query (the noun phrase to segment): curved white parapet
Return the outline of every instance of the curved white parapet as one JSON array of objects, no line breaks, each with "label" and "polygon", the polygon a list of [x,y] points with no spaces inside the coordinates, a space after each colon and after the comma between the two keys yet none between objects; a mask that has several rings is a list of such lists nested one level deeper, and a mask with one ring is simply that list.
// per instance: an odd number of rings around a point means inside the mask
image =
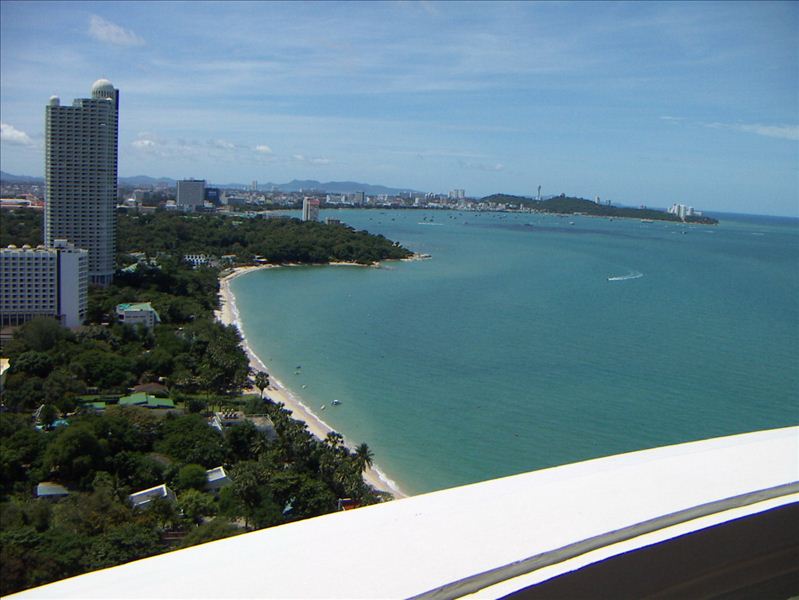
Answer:
[{"label": "curved white parapet", "polygon": [[165,554],[25,591],[11,598],[453,598],[473,594],[478,597],[501,597],[610,558],[716,525],[799,502],[799,426],[652,449],[572,464],[437,492],[284,525]]}]

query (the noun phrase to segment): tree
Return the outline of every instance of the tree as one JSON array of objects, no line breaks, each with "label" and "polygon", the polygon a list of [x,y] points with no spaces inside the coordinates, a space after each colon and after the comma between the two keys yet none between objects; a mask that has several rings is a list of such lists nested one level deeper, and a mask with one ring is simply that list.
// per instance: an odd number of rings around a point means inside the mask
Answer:
[{"label": "tree", "polygon": [[225,433],[225,437],[231,458],[235,460],[249,460],[255,457],[266,448],[265,437],[255,426],[251,421],[244,421],[244,422],[228,428]]},{"label": "tree", "polygon": [[206,469],[202,466],[198,464],[186,464],[179,470],[177,481],[178,487],[183,490],[193,490],[202,491],[206,488],[207,480]]},{"label": "tree", "polygon": [[90,570],[105,568],[148,556],[158,553],[161,549],[159,536],[157,532],[146,526],[133,523],[127,523],[111,530],[92,540],[85,559],[85,566]]},{"label": "tree", "polygon": [[184,548],[235,535],[241,531],[236,529],[225,519],[218,517],[193,529],[189,533],[183,540],[179,546],[180,548]]},{"label": "tree", "polygon": [[183,463],[196,463],[208,468],[216,467],[224,461],[226,450],[222,435],[208,425],[205,419],[198,415],[186,415],[180,417],[168,418],[163,421],[161,429],[162,439],[156,443],[156,449]]},{"label": "tree", "polygon": [[45,434],[34,430],[25,418],[15,419],[16,415],[0,414],[0,489],[10,491],[15,483],[26,481],[31,476],[31,472],[39,469],[46,444]]},{"label": "tree", "polygon": [[19,355],[14,361],[12,367],[13,372],[24,373],[44,378],[49,374],[53,367],[53,362],[49,355],[45,352],[34,350],[30,350]]},{"label": "tree", "polygon": [[149,488],[164,481],[164,469],[161,464],[149,457],[137,452],[122,451],[115,454],[108,460],[110,468],[120,484],[134,490]]},{"label": "tree", "polygon": [[354,454],[354,458],[361,471],[365,471],[373,465],[374,455],[366,443],[362,443],[356,447]]},{"label": "tree", "polygon": [[71,340],[74,336],[69,330],[61,326],[59,322],[54,319],[46,317],[37,317],[26,323],[18,329],[8,348],[8,354],[11,358],[15,358],[24,352],[31,350],[41,352],[48,352],[52,350],[63,340]]},{"label": "tree", "polygon": [[39,420],[41,424],[45,429],[49,429],[51,425],[59,416],[57,409],[51,404],[44,404],[39,414]]},{"label": "tree", "polygon": [[283,507],[276,502],[268,482],[270,477],[268,468],[262,462],[245,461],[237,464],[233,470],[232,475],[233,482],[232,493],[240,506],[247,525],[258,528],[277,524],[281,522],[283,518],[282,513]]},{"label": "tree", "polygon": [[260,390],[261,396],[263,396],[264,390],[269,387],[270,381],[269,374],[262,371],[258,371],[255,375],[254,379],[256,387]]},{"label": "tree", "polygon": [[294,519],[299,519],[322,515],[335,510],[336,504],[336,497],[333,493],[323,482],[304,472],[280,471],[274,473],[270,481],[270,485],[273,491],[275,499],[284,506],[290,503],[292,508],[289,516]]},{"label": "tree", "polygon": [[178,498],[178,507],[185,517],[189,518],[196,524],[202,523],[202,517],[216,515],[216,506],[213,498],[209,495],[194,489],[189,489],[181,494]]},{"label": "tree", "polygon": [[343,446],[344,440],[342,435],[337,432],[329,432],[326,437],[324,441],[334,452],[338,452]]},{"label": "tree", "polygon": [[[88,427],[82,426],[72,426],[58,432],[55,438],[49,445],[45,453],[45,465],[61,479],[78,483],[103,464],[103,452],[98,439]],[[87,484],[91,481],[82,483]]]},{"label": "tree", "polygon": [[59,408],[62,412],[68,412],[74,410],[75,404],[74,397],[85,389],[85,384],[79,380],[65,368],[57,368],[48,375],[43,384],[44,400],[47,403],[53,404]]}]

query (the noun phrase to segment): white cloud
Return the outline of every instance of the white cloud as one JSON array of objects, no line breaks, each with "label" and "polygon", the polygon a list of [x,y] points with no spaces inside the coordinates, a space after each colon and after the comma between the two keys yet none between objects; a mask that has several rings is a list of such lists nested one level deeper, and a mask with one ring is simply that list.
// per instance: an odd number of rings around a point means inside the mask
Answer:
[{"label": "white cloud", "polygon": [[262,154],[272,154],[272,149],[267,145],[263,144],[255,146],[255,151]]},{"label": "white cloud", "polygon": [[151,149],[156,147],[156,143],[152,140],[146,139],[139,139],[132,142],[133,146],[138,149],[145,149],[143,150]]},{"label": "white cloud", "polygon": [[135,33],[100,17],[96,15],[91,15],[89,21],[89,35],[99,41],[124,46],[136,46],[145,44],[143,39]]},{"label": "white cloud", "polygon": [[6,123],[0,123],[0,140],[7,143],[15,145],[22,145],[27,146],[33,144],[33,141],[27,133],[17,129],[11,125]]},{"label": "white cloud", "polygon": [[504,170],[505,166],[501,163],[489,164],[468,162],[460,160],[459,159],[458,163],[462,168],[470,170],[484,171],[489,172],[499,172]]},{"label": "white cloud", "polygon": [[773,125],[751,124],[712,124],[709,126],[717,126],[743,132],[756,134],[761,136],[799,141],[799,126],[793,125]]},{"label": "white cloud", "polygon": [[213,147],[219,149],[228,150],[232,150],[236,149],[236,145],[234,143],[224,140],[220,139],[210,140],[209,144]]},{"label": "white cloud", "polygon": [[[736,123],[706,122],[694,122],[690,124],[716,129],[721,129],[754,134],[766,137],[799,141],[799,126],[782,124],[778,125],[772,125]],[[684,122],[688,122],[686,118],[682,117],[662,116],[659,118],[664,121],[673,123]]]},{"label": "white cloud", "polygon": [[327,165],[333,162],[329,159],[324,157],[307,157],[301,154],[294,154],[291,158],[295,161],[315,165]]}]

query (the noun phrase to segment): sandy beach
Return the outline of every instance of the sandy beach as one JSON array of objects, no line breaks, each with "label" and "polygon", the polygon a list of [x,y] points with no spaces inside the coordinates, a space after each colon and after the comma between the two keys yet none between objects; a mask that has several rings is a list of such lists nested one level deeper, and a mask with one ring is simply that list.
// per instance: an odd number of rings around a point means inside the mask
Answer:
[{"label": "sandy beach", "polygon": [[[235,301],[235,297],[230,288],[230,281],[239,276],[250,271],[268,268],[280,268],[276,265],[239,267],[220,279],[220,309],[215,312],[216,319],[226,325],[235,325],[239,330],[243,340],[243,347],[250,361],[251,367],[255,370],[269,372],[269,370],[249,346],[241,324]],[[283,403],[287,409],[291,410],[294,418],[304,421],[313,435],[321,440],[334,430],[309,409],[295,393],[284,385],[270,373],[270,387],[266,390],[266,394],[275,401]],[[391,493],[396,499],[408,496],[400,489],[374,465],[364,473],[364,480],[377,489]],[[351,449],[355,448],[345,435],[345,443]],[[257,388],[251,392],[258,393]]]}]

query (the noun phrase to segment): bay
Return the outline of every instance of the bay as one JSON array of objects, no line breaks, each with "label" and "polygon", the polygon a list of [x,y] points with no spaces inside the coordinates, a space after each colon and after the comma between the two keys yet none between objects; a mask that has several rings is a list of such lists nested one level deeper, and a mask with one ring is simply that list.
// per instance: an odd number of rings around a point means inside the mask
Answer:
[{"label": "bay", "polygon": [[321,211],[356,228],[382,234],[432,258],[414,262],[387,262],[380,268],[316,266],[257,270],[231,281],[247,342],[272,372],[322,418],[352,442],[366,441],[375,453],[377,464],[408,493],[419,493],[596,457],[716,436],[796,424],[799,419],[799,227],[796,220],[721,214],[719,226],[687,226],[662,222],[527,214],[402,210]]}]

